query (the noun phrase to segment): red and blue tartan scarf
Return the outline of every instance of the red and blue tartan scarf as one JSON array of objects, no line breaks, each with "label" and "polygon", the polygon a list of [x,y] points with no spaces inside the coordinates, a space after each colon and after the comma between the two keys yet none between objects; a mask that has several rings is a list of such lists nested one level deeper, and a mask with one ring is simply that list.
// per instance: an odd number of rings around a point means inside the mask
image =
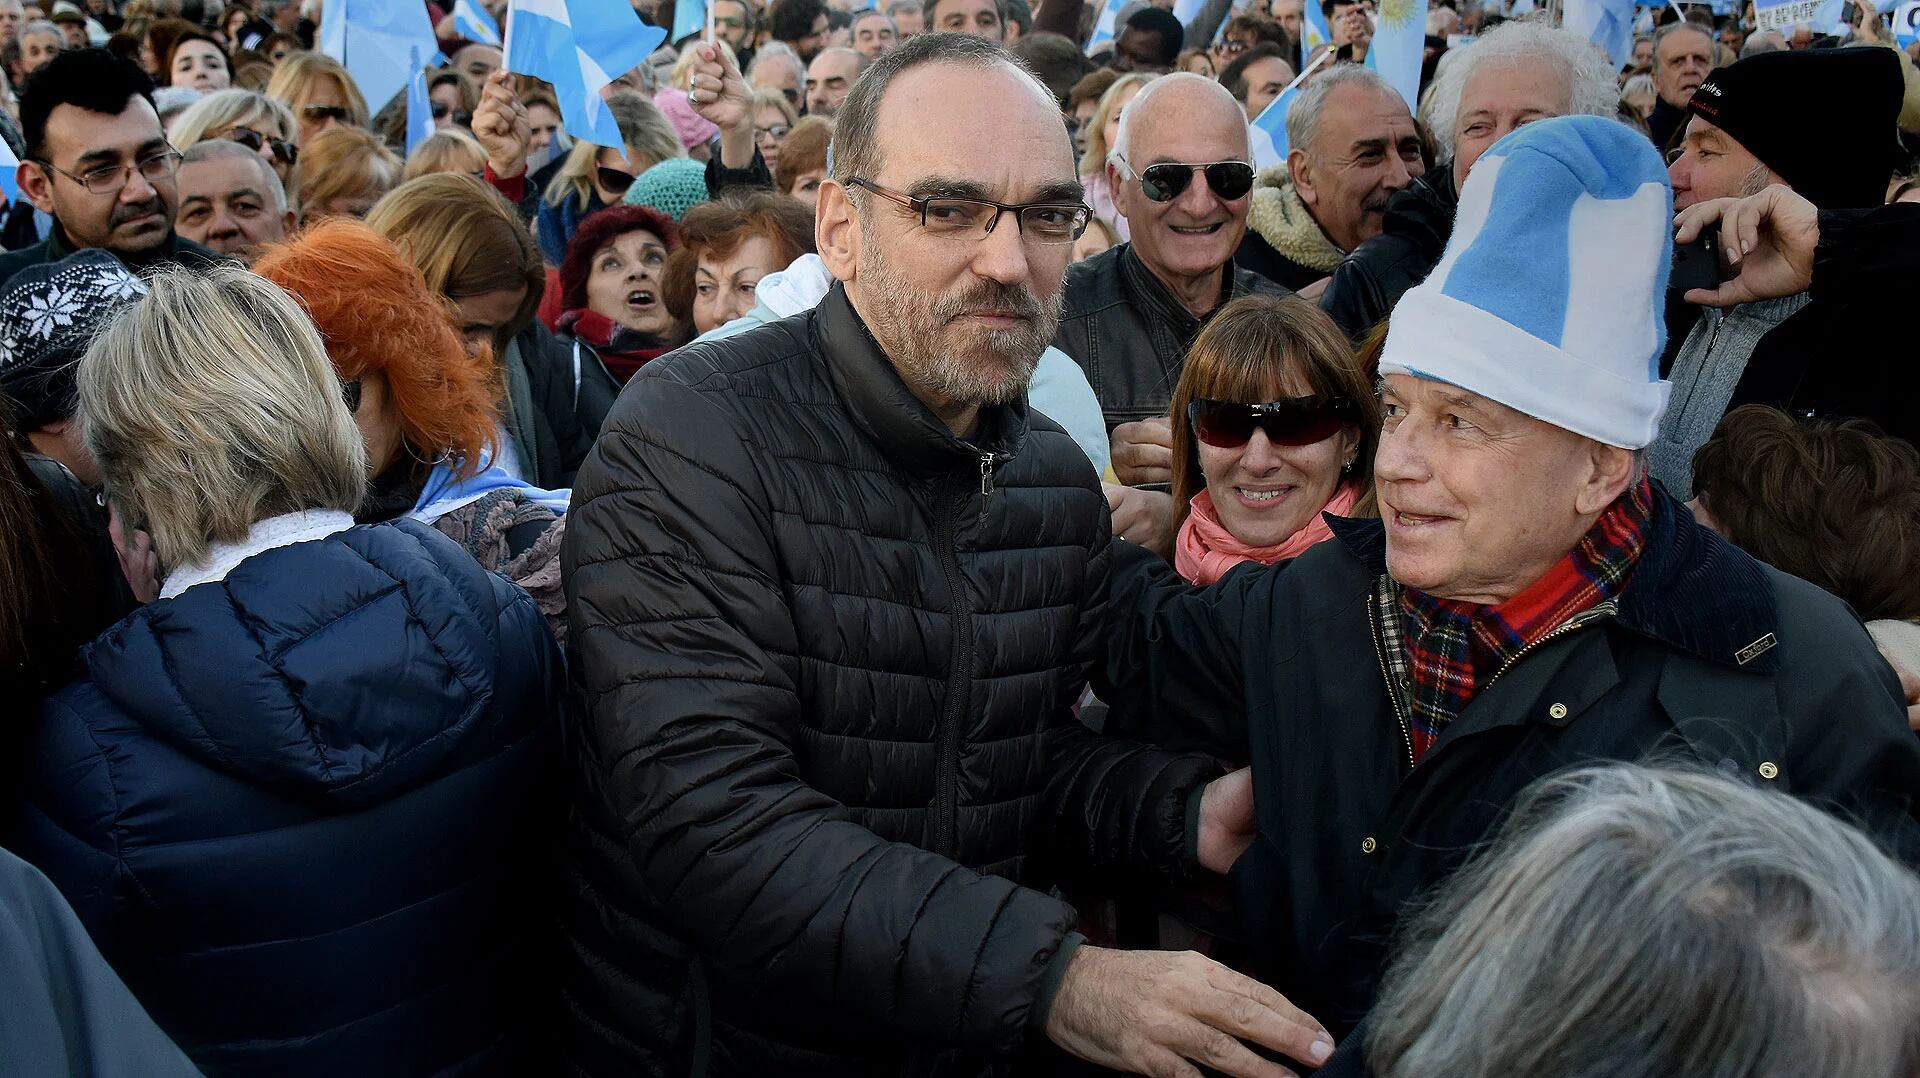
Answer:
[{"label": "red and blue tartan scarf", "polygon": [[1416,762],[1425,755],[1449,723],[1463,712],[1481,688],[1524,650],[1581,613],[1616,597],[1645,549],[1651,525],[1652,497],[1650,482],[1644,480],[1612,503],[1574,548],[1537,581],[1496,607],[1435,598],[1410,588],[1400,593],[1406,628],[1405,648],[1411,679],[1410,697],[1412,754]]}]

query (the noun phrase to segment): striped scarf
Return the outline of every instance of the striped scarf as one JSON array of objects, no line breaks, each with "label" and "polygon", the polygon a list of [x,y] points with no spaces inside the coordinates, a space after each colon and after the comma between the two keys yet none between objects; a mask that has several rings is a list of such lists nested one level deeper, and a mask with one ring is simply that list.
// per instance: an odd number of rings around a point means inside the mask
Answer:
[{"label": "striped scarf", "polygon": [[1537,581],[1496,607],[1435,598],[1410,588],[1402,591],[1400,605],[1406,628],[1405,647],[1411,684],[1410,699],[1412,752],[1416,762],[1425,755],[1449,723],[1460,715],[1485,685],[1522,652],[1580,614],[1616,597],[1645,547],[1651,523],[1651,485],[1645,479],[1613,503],[1574,548]]}]

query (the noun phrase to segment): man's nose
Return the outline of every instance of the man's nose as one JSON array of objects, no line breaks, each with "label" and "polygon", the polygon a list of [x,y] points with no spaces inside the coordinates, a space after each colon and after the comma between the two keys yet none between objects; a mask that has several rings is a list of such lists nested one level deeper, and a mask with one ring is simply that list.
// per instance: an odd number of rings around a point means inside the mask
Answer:
[{"label": "man's nose", "polygon": [[1027,246],[1016,214],[1009,212],[1000,215],[990,232],[977,240],[973,266],[974,272],[980,276],[1006,284],[1024,284],[1031,278]]}]

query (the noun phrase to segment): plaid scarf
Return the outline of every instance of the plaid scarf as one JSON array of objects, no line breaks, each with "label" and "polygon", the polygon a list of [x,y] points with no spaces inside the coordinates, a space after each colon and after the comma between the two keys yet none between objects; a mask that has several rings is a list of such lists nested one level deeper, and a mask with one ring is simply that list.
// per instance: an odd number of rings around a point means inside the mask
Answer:
[{"label": "plaid scarf", "polygon": [[1614,502],[1572,550],[1535,583],[1496,607],[1439,599],[1412,589],[1402,590],[1399,604],[1406,628],[1404,650],[1409,664],[1412,755],[1416,762],[1426,754],[1448,724],[1465,710],[1479,691],[1521,653],[1573,619],[1616,597],[1645,547],[1651,525],[1651,484],[1644,480]]}]

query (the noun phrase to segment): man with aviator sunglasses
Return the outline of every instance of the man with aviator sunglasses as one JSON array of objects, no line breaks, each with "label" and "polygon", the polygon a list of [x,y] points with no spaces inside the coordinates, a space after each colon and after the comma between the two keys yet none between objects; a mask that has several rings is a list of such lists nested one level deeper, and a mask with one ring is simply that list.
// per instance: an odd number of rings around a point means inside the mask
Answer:
[{"label": "man with aviator sunglasses", "polygon": [[[1080,362],[1098,396],[1111,434],[1115,476],[1124,484],[1164,483],[1171,479],[1171,434],[1166,412],[1193,339],[1215,311],[1232,299],[1249,294],[1287,295],[1287,289],[1233,265],[1233,254],[1242,240],[1253,181],[1245,117],[1239,103],[1215,81],[1179,72],[1149,83],[1127,107],[1107,167],[1117,205],[1132,226],[1132,241],[1070,267],[1056,346]],[[1150,526],[1122,532],[1129,540],[1155,542]]]}]

